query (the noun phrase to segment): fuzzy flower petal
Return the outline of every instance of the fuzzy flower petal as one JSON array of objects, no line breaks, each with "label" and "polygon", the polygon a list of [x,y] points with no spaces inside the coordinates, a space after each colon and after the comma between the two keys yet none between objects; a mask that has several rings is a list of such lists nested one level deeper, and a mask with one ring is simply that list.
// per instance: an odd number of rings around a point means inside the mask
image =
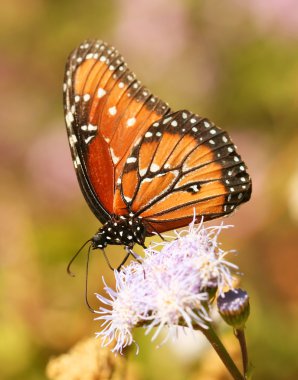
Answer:
[{"label": "fuzzy flower petal", "polygon": [[221,231],[229,226],[204,227],[202,223],[196,227],[193,221],[189,228],[175,233],[175,237],[167,237],[170,241],[159,243],[153,243],[145,252],[145,257],[141,263],[133,261],[119,272],[115,271],[116,291],[104,284],[107,297],[96,295],[105,306],[100,307],[97,319],[102,321],[102,330],[96,335],[102,338],[103,346],[115,342],[113,351],[121,353],[123,348],[130,345],[134,342],[132,331],[133,327],[144,326],[147,334],[156,328],[151,340],[156,339],[163,327],[187,326],[191,329],[196,328],[207,329],[210,321],[209,309],[211,304],[207,288],[212,285],[221,295],[226,287],[232,288],[233,278],[233,272],[239,268],[226,260],[227,252],[221,249],[218,237]]}]

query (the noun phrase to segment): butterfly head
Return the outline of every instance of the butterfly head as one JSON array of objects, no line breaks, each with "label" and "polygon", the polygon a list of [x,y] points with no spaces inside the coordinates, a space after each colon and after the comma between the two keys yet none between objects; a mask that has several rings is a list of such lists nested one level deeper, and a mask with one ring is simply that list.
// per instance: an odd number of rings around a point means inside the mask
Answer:
[{"label": "butterfly head", "polygon": [[104,249],[108,245],[123,245],[131,247],[136,243],[144,246],[144,243],[147,231],[141,219],[132,216],[131,214],[127,216],[112,216],[94,236],[91,240],[93,249]]}]

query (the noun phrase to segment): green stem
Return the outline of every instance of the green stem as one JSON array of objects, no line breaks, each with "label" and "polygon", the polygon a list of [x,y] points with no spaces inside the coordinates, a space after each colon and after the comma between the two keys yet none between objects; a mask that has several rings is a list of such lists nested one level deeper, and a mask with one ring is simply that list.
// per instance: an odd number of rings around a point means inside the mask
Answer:
[{"label": "green stem", "polygon": [[246,342],[244,329],[236,329],[235,331],[235,335],[237,338],[239,342],[241,350],[243,367],[244,377],[246,378],[247,373],[248,369],[248,358],[247,347]]},{"label": "green stem", "polygon": [[211,325],[209,324],[207,329],[200,329],[205,336],[211,344],[215,350],[225,366],[230,373],[234,380],[243,380],[245,379],[237,367],[229,354],[225,348]]}]

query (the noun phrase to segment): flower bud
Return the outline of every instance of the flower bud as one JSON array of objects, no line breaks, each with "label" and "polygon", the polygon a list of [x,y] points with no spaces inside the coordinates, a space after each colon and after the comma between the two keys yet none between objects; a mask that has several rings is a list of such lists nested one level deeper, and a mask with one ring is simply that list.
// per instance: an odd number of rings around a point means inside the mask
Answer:
[{"label": "flower bud", "polygon": [[232,326],[236,329],[243,329],[248,318],[250,311],[249,297],[246,291],[239,289],[234,289],[226,292],[219,296],[217,300],[217,304],[219,313],[226,323]]}]

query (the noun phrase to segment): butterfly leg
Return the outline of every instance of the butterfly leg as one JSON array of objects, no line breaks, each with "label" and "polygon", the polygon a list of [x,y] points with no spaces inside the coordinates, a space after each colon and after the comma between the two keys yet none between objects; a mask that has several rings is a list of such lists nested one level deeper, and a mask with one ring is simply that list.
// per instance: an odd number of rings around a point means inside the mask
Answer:
[{"label": "butterfly leg", "polygon": [[126,254],[123,260],[119,266],[117,267],[117,271],[119,271],[122,265],[124,265],[130,255],[134,257],[135,260],[142,264],[141,259],[141,257],[134,252],[131,247],[127,246],[125,246]]},{"label": "butterfly leg", "polygon": [[164,241],[169,241],[163,237],[159,232],[154,229],[154,233],[155,231],[157,235]]},{"label": "butterfly leg", "polygon": [[123,265],[124,265],[131,253],[130,252],[126,250],[126,254],[124,258],[120,264],[117,268],[117,271],[121,271],[120,270],[122,266]]},{"label": "butterfly leg", "polygon": [[[142,257],[138,255],[138,254],[134,252],[130,246],[125,246],[125,250],[129,253],[127,254],[133,256],[133,257],[142,267],[143,261]],[[145,269],[143,268],[144,279],[146,278]]]},{"label": "butterfly leg", "polygon": [[133,257],[138,263],[142,264],[142,257],[140,256],[132,250],[132,248],[128,246],[125,246],[125,250],[127,251],[129,255],[133,256]]},{"label": "butterfly leg", "polygon": [[154,232],[164,241],[169,241],[163,237],[149,222],[148,224],[153,231]]},{"label": "butterfly leg", "polygon": [[[113,271],[116,269],[112,267],[108,258],[106,254],[104,249],[102,249],[103,254],[107,264],[109,268]],[[118,271],[118,268],[117,269]]]}]

